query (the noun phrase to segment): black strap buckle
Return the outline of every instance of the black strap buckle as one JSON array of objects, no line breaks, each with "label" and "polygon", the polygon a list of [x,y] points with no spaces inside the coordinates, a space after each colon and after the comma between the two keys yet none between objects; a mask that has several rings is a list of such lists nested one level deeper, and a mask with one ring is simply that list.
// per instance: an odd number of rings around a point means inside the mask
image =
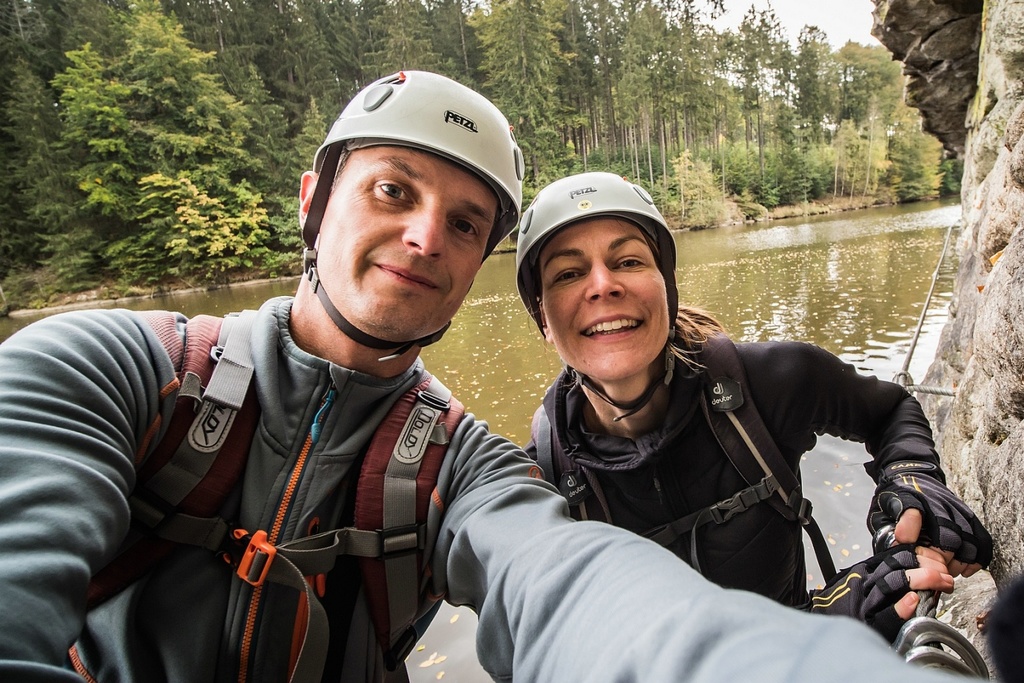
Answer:
[{"label": "black strap buckle", "polygon": [[418,399],[427,405],[442,411],[448,411],[450,408],[450,402],[445,400],[444,398],[425,390],[420,390],[417,394]]},{"label": "black strap buckle", "polygon": [[744,511],[758,502],[757,492],[751,488],[747,488],[731,497],[720,502],[709,508],[709,512],[713,520],[717,524],[722,524],[729,520],[737,514]]},{"label": "black strap buckle", "polygon": [[793,497],[801,496],[798,505],[792,506],[797,516],[797,519],[802,526],[805,526],[809,524],[811,520],[813,506],[810,500],[806,498],[803,498],[799,491],[794,491],[793,495],[791,498],[791,503]]},{"label": "black strap buckle", "polygon": [[410,626],[399,637],[391,647],[383,655],[384,664],[388,670],[392,672],[399,668],[411,652],[418,639],[418,635],[414,627]]}]

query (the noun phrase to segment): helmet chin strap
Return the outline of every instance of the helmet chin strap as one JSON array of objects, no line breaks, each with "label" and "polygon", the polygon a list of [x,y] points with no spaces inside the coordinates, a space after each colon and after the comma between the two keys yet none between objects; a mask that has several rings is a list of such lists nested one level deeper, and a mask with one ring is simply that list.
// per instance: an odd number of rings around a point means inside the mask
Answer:
[{"label": "helmet chin strap", "polygon": [[575,376],[577,383],[591,391],[607,403],[615,408],[626,412],[614,418],[612,422],[618,422],[637,413],[645,407],[653,397],[657,389],[661,386],[670,384],[674,373],[675,361],[670,342],[665,349],[665,364],[664,373],[659,377],[654,378],[649,384],[646,390],[637,398],[631,401],[625,402],[616,401],[599,388],[586,376],[581,374],[570,368]]},{"label": "helmet chin strap", "polygon": [[450,321],[435,333],[420,338],[405,342],[398,342],[381,339],[360,330],[345,318],[333,303],[320,281],[315,260],[308,264],[307,271],[311,287],[327,313],[336,326],[346,335],[361,345],[380,350],[396,349],[394,352],[377,359],[380,363],[398,358],[414,346],[424,347],[439,340],[451,325]]}]

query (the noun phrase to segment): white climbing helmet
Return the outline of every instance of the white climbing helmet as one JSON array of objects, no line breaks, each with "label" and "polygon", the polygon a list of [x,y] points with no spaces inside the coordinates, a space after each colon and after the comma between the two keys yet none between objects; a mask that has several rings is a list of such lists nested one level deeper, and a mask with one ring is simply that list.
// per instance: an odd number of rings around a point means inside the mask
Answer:
[{"label": "white climbing helmet", "polygon": [[[418,71],[403,71],[376,81],[359,92],[341,112],[314,158],[314,171],[331,176],[337,171],[337,161],[342,147],[353,149],[377,145],[393,145],[406,146],[435,153],[468,169],[492,187],[499,199],[499,213],[487,243],[485,257],[515,226],[520,216],[524,170],[523,156],[506,118],[488,99],[467,87],[441,75]],[[310,237],[315,241],[322,215],[318,215],[312,236],[304,233],[308,247],[312,248]]]}]

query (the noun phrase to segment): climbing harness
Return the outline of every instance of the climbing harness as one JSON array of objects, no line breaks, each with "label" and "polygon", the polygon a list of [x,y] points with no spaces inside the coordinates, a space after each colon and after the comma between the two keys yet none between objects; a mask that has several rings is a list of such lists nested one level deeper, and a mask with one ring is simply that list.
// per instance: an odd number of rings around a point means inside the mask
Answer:
[{"label": "climbing harness", "polygon": [[909,372],[909,368],[930,304],[931,299],[935,290],[942,265],[945,259],[953,230],[958,224],[953,223],[948,227],[941,254],[932,277],[931,285],[923,307],[905,360],[902,369],[894,376],[893,381],[902,386],[910,393],[926,393],[945,396],[955,396],[955,390],[945,389],[945,388],[914,384]]}]

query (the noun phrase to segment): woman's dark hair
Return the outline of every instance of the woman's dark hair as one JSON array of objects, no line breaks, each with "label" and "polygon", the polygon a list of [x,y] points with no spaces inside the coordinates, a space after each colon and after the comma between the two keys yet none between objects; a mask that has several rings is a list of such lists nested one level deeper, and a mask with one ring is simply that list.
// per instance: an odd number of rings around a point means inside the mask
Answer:
[{"label": "woman's dark hair", "polygon": [[710,337],[726,333],[724,326],[708,312],[696,307],[680,304],[678,310],[675,325],[675,334],[671,344],[673,354],[684,364],[694,371],[700,371],[702,367],[697,359],[698,353]]}]

